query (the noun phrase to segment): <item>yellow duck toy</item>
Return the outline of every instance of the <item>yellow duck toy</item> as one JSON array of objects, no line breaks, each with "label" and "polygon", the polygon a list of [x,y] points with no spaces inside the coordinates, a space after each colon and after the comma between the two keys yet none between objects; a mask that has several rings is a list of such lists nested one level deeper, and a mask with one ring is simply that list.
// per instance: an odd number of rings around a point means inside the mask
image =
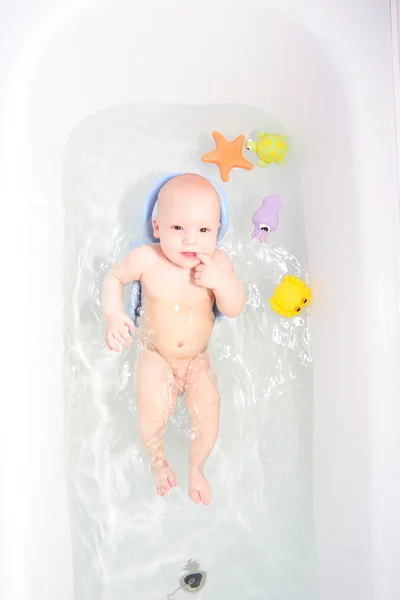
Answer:
[{"label": "yellow duck toy", "polygon": [[310,302],[311,294],[310,290],[303,281],[294,276],[288,276],[286,275],[278,285],[269,301],[272,310],[283,317],[289,318],[299,314],[306,305]]}]

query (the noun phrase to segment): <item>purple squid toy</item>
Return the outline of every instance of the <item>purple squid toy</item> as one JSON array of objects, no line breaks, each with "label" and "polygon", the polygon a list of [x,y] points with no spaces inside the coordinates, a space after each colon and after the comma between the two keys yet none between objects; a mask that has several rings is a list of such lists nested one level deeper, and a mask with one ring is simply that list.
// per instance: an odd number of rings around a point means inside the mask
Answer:
[{"label": "purple squid toy", "polygon": [[254,229],[252,233],[252,238],[256,238],[261,242],[268,242],[269,233],[276,230],[279,224],[279,211],[283,206],[278,194],[274,194],[263,198],[262,204],[252,216],[252,221],[254,225]]}]

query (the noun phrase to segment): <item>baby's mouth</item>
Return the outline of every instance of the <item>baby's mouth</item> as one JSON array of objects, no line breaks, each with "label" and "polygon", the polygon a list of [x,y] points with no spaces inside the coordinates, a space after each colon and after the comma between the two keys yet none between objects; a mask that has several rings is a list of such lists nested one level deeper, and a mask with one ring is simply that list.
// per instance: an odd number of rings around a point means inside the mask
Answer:
[{"label": "baby's mouth", "polygon": [[184,253],[180,253],[186,258],[193,258],[197,257],[197,254],[193,252],[182,252]]}]

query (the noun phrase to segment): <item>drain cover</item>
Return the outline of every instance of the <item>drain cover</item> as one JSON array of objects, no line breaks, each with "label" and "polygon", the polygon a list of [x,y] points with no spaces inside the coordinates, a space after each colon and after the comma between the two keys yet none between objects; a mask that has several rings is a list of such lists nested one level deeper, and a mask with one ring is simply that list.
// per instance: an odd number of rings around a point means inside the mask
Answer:
[{"label": "drain cover", "polygon": [[186,574],[181,578],[180,582],[183,590],[189,593],[195,593],[199,591],[204,587],[206,579],[206,573],[200,570]]}]

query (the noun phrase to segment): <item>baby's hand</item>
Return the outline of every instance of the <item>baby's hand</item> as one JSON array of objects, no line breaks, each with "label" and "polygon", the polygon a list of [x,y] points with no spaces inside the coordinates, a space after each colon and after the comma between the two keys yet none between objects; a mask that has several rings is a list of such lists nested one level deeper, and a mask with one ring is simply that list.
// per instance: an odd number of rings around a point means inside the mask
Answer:
[{"label": "baby's hand", "polygon": [[210,257],[206,255],[201,253],[197,253],[197,256],[201,262],[200,264],[195,267],[195,283],[199,286],[214,290],[221,283],[221,279],[226,275],[213,261]]},{"label": "baby's hand", "polygon": [[134,322],[125,314],[121,312],[117,313],[109,316],[106,320],[105,337],[105,341],[108,348],[116,352],[120,351],[119,344],[128,350],[132,342],[132,336],[135,330]]}]

